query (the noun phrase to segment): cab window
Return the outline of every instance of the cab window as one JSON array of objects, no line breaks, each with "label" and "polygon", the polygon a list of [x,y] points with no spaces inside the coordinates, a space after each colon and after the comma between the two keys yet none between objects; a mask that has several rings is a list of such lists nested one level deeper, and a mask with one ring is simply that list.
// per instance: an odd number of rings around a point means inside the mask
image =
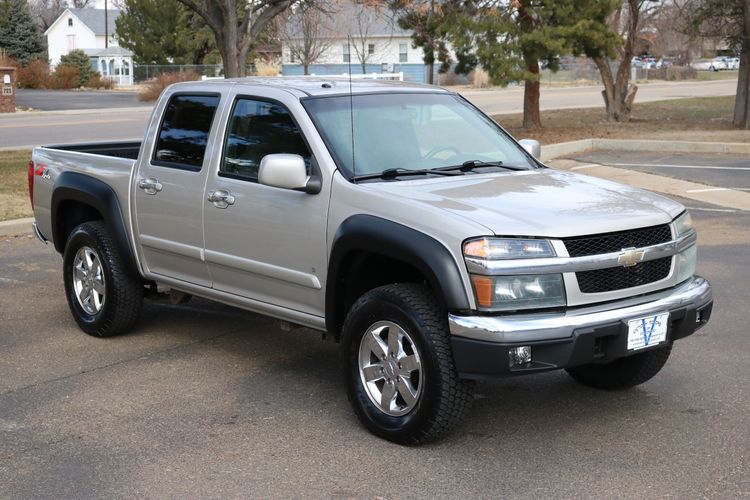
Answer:
[{"label": "cab window", "polygon": [[304,159],[309,174],[310,170],[311,155],[302,135],[289,112],[283,105],[273,102],[248,98],[239,98],[235,103],[229,122],[224,148],[224,155],[219,175],[257,182],[259,166],[263,157],[269,154],[287,153],[300,155]]},{"label": "cab window", "polygon": [[209,134],[213,119],[220,99],[218,95],[180,95],[172,96],[167,106],[164,113],[152,162],[155,165],[195,171],[201,171]]}]

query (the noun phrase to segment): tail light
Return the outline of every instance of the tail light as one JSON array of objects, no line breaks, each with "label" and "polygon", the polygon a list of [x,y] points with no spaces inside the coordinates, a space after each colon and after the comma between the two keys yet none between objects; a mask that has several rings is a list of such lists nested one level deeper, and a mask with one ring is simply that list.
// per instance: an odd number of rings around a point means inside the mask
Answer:
[{"label": "tail light", "polygon": [[32,210],[34,206],[34,202],[33,198],[34,194],[34,183],[35,169],[35,165],[33,160],[29,160],[28,167],[28,182],[29,196],[32,208]]}]

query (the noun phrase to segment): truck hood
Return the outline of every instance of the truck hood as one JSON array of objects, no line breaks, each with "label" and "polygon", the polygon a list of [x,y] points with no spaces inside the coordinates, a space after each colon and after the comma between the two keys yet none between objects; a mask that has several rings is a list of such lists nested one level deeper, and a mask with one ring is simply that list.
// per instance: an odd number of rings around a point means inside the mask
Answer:
[{"label": "truck hood", "polygon": [[482,225],[496,235],[521,236],[538,236],[560,238],[617,231],[668,223],[685,209],[682,205],[659,195],[629,186],[579,174],[548,169],[530,171],[489,174],[469,174],[462,176],[375,183],[366,186],[402,199],[407,198],[470,220]]}]

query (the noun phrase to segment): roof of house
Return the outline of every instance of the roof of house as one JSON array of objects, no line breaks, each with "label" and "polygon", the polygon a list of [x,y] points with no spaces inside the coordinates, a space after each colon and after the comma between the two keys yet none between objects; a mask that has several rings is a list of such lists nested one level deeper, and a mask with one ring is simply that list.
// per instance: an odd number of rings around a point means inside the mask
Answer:
[{"label": "roof of house", "polygon": [[[69,8],[68,10],[97,35],[105,35],[105,9],[83,8],[84,9]],[[116,29],[115,20],[121,13],[121,10],[115,9],[107,9],[107,33],[114,34]]]},{"label": "roof of house", "polygon": [[133,52],[129,50],[119,46],[111,46],[107,48],[89,49],[82,49],[87,56],[94,57],[133,57]]},{"label": "roof of house", "polygon": [[[401,29],[394,18],[391,11],[382,7],[373,7],[364,2],[358,2],[350,0],[338,0],[331,3],[330,11],[321,16],[321,36],[328,38],[339,38],[346,39],[348,35],[355,38],[363,36],[372,37],[410,37],[413,31]],[[292,38],[302,38],[302,30],[300,26],[293,23],[289,26],[289,31]]]},{"label": "roof of house", "polygon": [[122,11],[118,9],[107,9],[107,21],[106,25],[108,29],[105,31],[105,10],[92,8],[67,8],[60,15],[50,26],[45,32],[45,36],[55,27],[66,12],[69,12],[78,19],[97,36],[104,36],[105,34],[114,35],[116,27],[115,22],[116,18],[120,15]]}]

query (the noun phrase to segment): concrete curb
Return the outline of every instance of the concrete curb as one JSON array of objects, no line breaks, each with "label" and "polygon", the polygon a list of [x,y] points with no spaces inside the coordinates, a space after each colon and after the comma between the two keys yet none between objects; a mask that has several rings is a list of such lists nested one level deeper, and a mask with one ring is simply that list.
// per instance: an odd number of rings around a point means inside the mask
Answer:
[{"label": "concrete curb", "polygon": [[18,111],[14,113],[8,113],[0,114],[0,120],[6,119],[55,115],[70,115],[93,114],[107,114],[129,112],[138,112],[142,111],[150,113],[153,109],[153,104],[140,106],[100,108],[63,110],[33,111]]},{"label": "concrete curb", "polygon": [[0,222],[0,237],[24,235],[33,235],[33,232],[31,224],[36,219],[32,218],[26,218],[11,220]]},{"label": "concrete curb", "polygon": [[750,155],[750,143],[727,143],[683,141],[649,140],[615,139],[592,138],[542,146],[541,160],[546,161],[563,156],[580,153],[586,151],[595,149],[621,151],[681,152],[692,153],[725,153]]}]

